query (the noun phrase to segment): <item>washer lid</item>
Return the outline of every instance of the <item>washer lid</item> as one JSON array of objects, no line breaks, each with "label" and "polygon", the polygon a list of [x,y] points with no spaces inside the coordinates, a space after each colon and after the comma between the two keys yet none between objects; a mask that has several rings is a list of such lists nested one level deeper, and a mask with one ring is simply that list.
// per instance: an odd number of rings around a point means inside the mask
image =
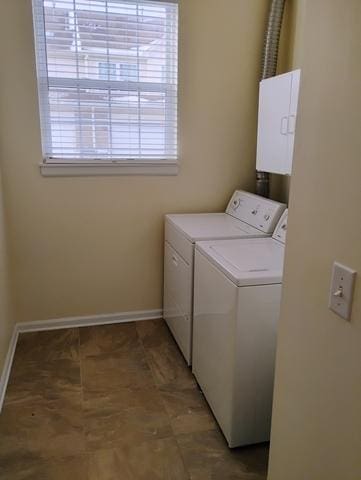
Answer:
[{"label": "washer lid", "polygon": [[263,237],[267,236],[265,233],[225,213],[210,213],[208,214],[172,214],[166,215],[166,221],[170,222],[175,227],[193,243],[203,240],[220,239],[244,238],[249,237]]},{"label": "washer lid", "polygon": [[201,242],[196,244],[196,249],[204,255],[234,283],[238,286],[250,286],[282,283],[284,252],[284,245],[277,241],[271,238],[256,238],[252,239],[224,240]]}]

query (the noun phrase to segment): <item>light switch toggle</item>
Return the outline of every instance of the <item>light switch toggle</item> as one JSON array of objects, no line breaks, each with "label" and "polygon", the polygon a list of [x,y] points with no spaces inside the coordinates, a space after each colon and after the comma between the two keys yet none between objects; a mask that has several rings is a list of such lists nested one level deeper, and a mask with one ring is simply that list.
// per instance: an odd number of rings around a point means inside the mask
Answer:
[{"label": "light switch toggle", "polygon": [[333,266],[332,276],[329,300],[329,308],[344,319],[349,320],[351,316],[352,305],[354,285],[357,272],[337,262],[335,262]]},{"label": "light switch toggle", "polygon": [[337,291],[332,294],[336,297],[341,297],[339,298],[343,297],[343,291],[341,286]]}]

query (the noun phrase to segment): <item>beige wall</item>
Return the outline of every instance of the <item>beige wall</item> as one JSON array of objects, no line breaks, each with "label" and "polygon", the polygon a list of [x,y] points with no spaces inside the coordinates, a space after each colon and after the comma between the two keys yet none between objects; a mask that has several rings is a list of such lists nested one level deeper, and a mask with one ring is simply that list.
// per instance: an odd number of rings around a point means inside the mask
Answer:
[{"label": "beige wall", "polygon": [[[297,69],[302,68],[303,57],[303,49],[304,45],[303,40],[306,0],[286,0],[284,14],[281,32],[277,72],[280,74]],[[290,189],[291,177],[273,174],[271,177],[271,197],[282,202],[288,203]]]},{"label": "beige wall", "polygon": [[[347,4],[342,0],[307,0],[303,36],[304,50],[300,106],[296,139],[294,173],[292,179],[288,239],[285,268],[284,289],[280,323],[270,462],[269,480],[359,480],[361,476],[361,218],[360,212],[361,198],[360,180],[361,176],[361,98],[360,94],[361,76],[360,46],[361,42],[361,4],[359,0],[348,0]],[[347,323],[327,309],[332,264],[335,259],[359,271],[356,287],[352,320]]]},{"label": "beige wall", "polygon": [[9,266],[9,257],[8,253],[6,221],[4,209],[4,201],[3,196],[1,174],[0,177],[0,377],[1,374],[13,329],[13,315],[11,293],[11,286]]},{"label": "beige wall", "polygon": [[0,5],[0,55],[4,66],[0,78],[0,132],[4,155],[4,180],[9,213],[16,296],[16,317],[18,322],[66,316],[160,308],[162,301],[162,242],[164,213],[171,212],[222,210],[235,187],[254,189],[256,120],[259,67],[267,7],[265,0],[181,0],[180,16],[180,124],[181,172],[175,177],[42,178],[37,167],[41,159],[33,49],[31,0],[1,0]]},{"label": "beige wall", "polygon": [[280,40],[280,44],[278,64],[278,72],[279,74],[302,67],[302,60],[304,49],[304,37],[304,26],[306,7],[306,0],[287,0],[285,4],[284,16],[283,21]]}]

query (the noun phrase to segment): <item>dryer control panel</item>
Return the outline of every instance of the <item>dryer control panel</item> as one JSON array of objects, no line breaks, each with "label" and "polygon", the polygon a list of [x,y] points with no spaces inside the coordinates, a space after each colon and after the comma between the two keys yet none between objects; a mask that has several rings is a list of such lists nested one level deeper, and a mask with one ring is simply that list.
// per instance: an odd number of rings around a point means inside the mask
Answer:
[{"label": "dryer control panel", "polygon": [[226,210],[226,213],[260,230],[265,233],[272,234],[282,214],[286,208],[286,205],[260,196],[243,191],[238,190],[234,192]]}]

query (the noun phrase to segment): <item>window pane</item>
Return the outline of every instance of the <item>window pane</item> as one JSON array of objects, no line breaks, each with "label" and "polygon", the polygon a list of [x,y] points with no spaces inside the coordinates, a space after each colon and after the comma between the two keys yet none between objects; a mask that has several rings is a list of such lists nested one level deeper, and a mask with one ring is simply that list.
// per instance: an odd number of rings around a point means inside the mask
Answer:
[{"label": "window pane", "polygon": [[117,67],[115,63],[99,62],[99,79],[106,80],[116,80],[117,78]]}]

